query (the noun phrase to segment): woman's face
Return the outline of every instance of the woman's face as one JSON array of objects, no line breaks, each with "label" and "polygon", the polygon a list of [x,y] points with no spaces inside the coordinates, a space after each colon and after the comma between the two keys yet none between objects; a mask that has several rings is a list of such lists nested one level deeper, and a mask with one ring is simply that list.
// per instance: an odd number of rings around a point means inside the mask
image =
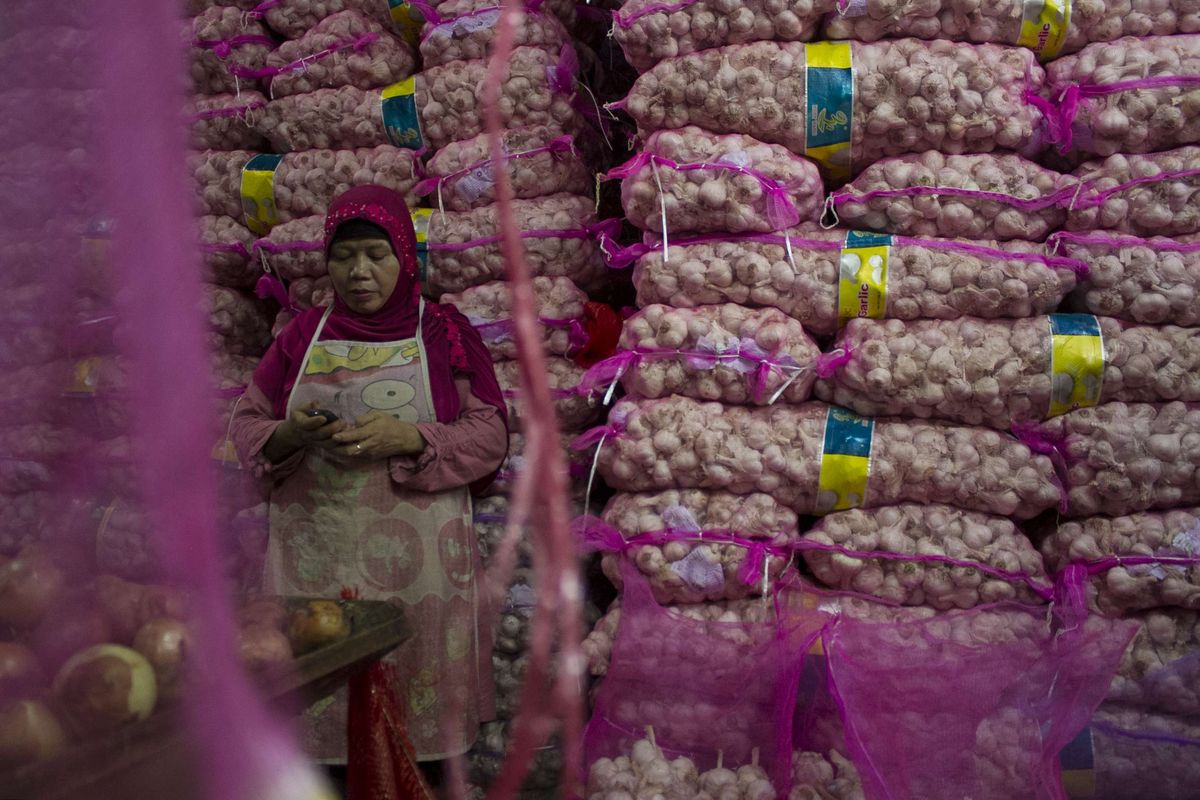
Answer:
[{"label": "woman's face", "polygon": [[328,259],[328,268],[333,288],[350,309],[356,313],[368,315],[381,309],[394,291],[399,277],[400,264],[387,238],[379,237],[335,241],[330,248]]}]

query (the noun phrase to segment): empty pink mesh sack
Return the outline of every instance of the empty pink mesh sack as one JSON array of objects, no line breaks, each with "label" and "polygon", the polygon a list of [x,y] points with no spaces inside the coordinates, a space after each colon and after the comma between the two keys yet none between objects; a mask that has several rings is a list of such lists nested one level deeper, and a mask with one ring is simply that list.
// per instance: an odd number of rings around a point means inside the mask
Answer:
[{"label": "empty pink mesh sack", "polygon": [[593,714],[585,733],[585,757],[589,767],[588,796],[621,789],[631,794],[651,790],[686,797],[740,781],[734,770],[748,768],[746,782],[766,781],[764,789],[785,789],[791,762],[792,687],[801,661],[795,655],[806,651],[827,619],[816,611],[783,627],[773,613],[760,623],[700,621],[683,618],[657,604],[644,580],[626,562],[621,620],[606,677],[596,693]]},{"label": "empty pink mesh sack", "polygon": [[1093,617],[1061,627],[1043,610],[1001,605],[919,619],[874,624],[842,617],[830,628],[825,641],[833,690],[841,707],[847,743],[869,797],[935,800],[1038,798],[1064,798],[1057,759],[1059,751],[1076,736],[1100,702],[1133,631],[1132,625]]}]

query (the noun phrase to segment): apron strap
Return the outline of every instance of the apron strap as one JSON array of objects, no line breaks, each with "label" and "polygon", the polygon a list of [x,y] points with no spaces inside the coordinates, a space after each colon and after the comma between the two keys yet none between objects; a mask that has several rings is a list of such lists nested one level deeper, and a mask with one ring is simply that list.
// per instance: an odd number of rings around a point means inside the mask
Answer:
[{"label": "apron strap", "polygon": [[327,321],[333,309],[332,304],[324,313],[307,347],[303,358],[295,381],[289,394],[287,403],[285,407],[285,417],[291,413],[292,409],[292,401],[309,362],[313,348],[320,337]]},{"label": "apron strap", "polygon": [[323,314],[311,340],[309,344],[309,349],[311,350],[312,345],[319,340],[328,319],[334,307],[330,305]]}]

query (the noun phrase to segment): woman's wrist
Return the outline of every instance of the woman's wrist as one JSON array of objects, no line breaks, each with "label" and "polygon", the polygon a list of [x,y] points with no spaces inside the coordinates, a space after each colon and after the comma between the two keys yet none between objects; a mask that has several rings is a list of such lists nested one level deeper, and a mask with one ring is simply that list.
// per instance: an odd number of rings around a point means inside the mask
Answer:
[{"label": "woman's wrist", "polygon": [[427,443],[417,426],[410,424],[400,438],[399,442],[392,453],[392,457],[418,458],[427,447]]},{"label": "woman's wrist", "polygon": [[420,456],[424,451],[427,446],[427,443],[419,428],[414,424],[411,429],[411,442],[410,449],[408,454],[412,456]]},{"label": "woman's wrist", "polygon": [[303,447],[303,443],[299,438],[290,419],[284,419],[276,428],[264,447],[263,452],[267,459],[273,463],[278,463],[288,458]]}]

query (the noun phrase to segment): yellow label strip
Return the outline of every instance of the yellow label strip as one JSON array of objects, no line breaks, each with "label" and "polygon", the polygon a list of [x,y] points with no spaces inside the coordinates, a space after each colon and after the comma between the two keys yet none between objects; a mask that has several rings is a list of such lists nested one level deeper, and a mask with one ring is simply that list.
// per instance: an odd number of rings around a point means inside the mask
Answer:
[{"label": "yellow label strip", "polygon": [[1041,61],[1050,61],[1058,56],[1066,39],[1070,27],[1071,7],[1071,0],[1024,0],[1021,26],[1017,44],[1033,50]]},{"label": "yellow label strip", "polygon": [[880,319],[885,316],[887,301],[888,267],[892,237],[888,235],[849,231],[841,251],[839,270],[839,294],[838,305],[839,327],[849,319],[858,318]]},{"label": "yellow label strip", "polygon": [[1051,332],[1051,396],[1048,416],[1055,417],[1077,409],[1096,406],[1100,402],[1105,363],[1103,342],[1098,320],[1095,316],[1080,314],[1054,314],[1049,317]]},{"label": "yellow label strip", "polygon": [[858,507],[864,505],[869,475],[874,421],[838,407],[831,407],[828,411],[821,455],[816,513],[821,514]]},{"label": "yellow label strip", "polygon": [[259,235],[266,235],[279,221],[274,195],[274,174],[284,156],[275,154],[257,154],[249,160],[242,171],[241,188],[242,201],[246,226]]}]

